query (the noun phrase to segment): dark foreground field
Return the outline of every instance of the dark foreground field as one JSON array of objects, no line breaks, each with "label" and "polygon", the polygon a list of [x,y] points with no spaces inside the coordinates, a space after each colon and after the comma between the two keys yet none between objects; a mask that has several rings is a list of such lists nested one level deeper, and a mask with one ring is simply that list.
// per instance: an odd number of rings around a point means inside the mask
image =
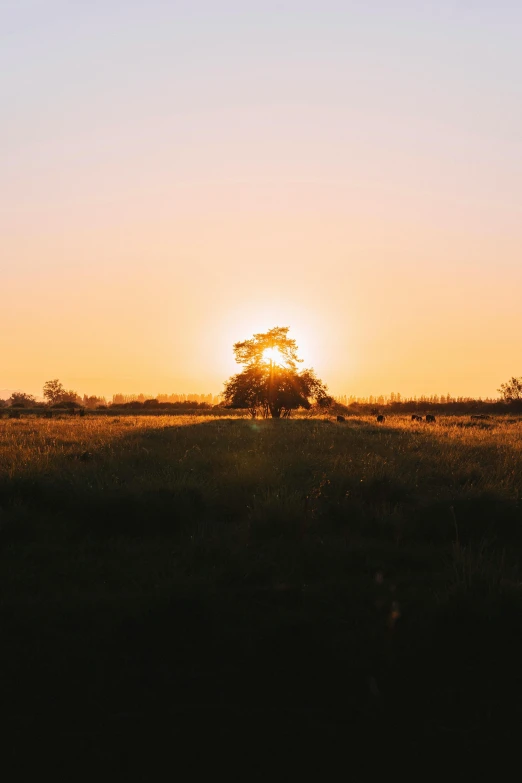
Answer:
[{"label": "dark foreground field", "polygon": [[[121,780],[130,773],[152,781],[160,768],[193,780],[203,767],[216,771],[238,767],[243,780],[276,780],[285,756],[291,781],[305,770],[330,780],[329,765],[337,765],[343,779],[428,778],[446,749],[453,749],[469,774],[496,753],[497,774],[508,751],[522,735],[522,422],[505,418],[476,422],[451,417],[430,425],[391,418],[383,425],[359,418],[340,424],[315,420],[262,421],[177,417],[85,419],[0,421],[0,659],[3,767],[62,770],[73,779],[89,767]],[[449,766],[444,773],[449,780],[458,766]]]}]

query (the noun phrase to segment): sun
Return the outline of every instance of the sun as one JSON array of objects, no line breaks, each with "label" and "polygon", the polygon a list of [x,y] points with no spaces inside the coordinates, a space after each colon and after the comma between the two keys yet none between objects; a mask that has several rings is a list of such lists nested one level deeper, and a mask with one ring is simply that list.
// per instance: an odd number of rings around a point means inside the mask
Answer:
[{"label": "sun", "polygon": [[268,347],[263,352],[263,360],[268,363],[271,362],[274,364],[282,366],[286,365],[286,361],[285,358],[281,352],[277,347]]}]

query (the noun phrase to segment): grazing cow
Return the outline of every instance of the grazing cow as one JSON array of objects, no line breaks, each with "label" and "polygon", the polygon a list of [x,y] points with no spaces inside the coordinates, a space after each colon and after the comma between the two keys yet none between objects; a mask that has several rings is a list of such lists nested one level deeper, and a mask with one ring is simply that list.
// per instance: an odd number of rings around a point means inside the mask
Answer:
[{"label": "grazing cow", "polygon": [[436,422],[436,420],[435,416],[431,414],[427,414],[426,417],[426,422],[432,422],[432,423]]},{"label": "grazing cow", "polygon": [[385,422],[385,416],[381,414],[379,414],[376,418],[377,422],[381,423]]},{"label": "grazing cow", "polygon": [[342,423],[346,421],[345,417],[340,415],[337,415],[336,419],[338,420],[336,421]]},{"label": "grazing cow", "polygon": [[422,421],[422,416],[415,414],[414,413],[411,417],[411,420],[414,421]]}]

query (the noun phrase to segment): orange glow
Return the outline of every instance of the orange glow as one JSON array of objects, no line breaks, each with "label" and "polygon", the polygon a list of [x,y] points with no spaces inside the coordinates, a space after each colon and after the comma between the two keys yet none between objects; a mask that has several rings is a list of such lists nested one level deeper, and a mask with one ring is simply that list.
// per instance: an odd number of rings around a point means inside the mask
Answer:
[{"label": "orange glow", "polygon": [[[453,3],[450,26],[430,12],[399,11],[396,3],[383,3],[378,15],[365,4],[334,3],[327,14],[320,3],[132,3],[133,13],[122,12],[122,3],[43,3],[31,0],[8,5],[0,36],[10,121],[0,126],[2,185],[0,192],[0,388],[41,395],[44,381],[58,377],[67,389],[109,397],[115,393],[220,393],[227,378],[237,372],[232,344],[280,324],[289,326],[305,368],[312,367],[334,395],[437,394],[496,396],[500,383],[521,372],[522,332],[520,328],[522,160],[520,152],[521,50],[518,40],[522,11],[509,2],[492,30],[488,24],[470,24],[468,4]],[[192,5],[206,7],[208,13],[179,10]],[[221,6],[249,6],[240,15]],[[299,13],[283,12],[278,6],[299,6]]]}]

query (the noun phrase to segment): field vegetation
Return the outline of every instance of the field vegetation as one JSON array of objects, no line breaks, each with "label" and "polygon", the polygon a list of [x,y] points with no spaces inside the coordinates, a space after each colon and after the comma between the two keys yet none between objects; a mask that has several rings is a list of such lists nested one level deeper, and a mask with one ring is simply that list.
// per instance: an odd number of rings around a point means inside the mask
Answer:
[{"label": "field vegetation", "polygon": [[[51,731],[66,757],[94,747],[107,769],[133,736],[137,741],[129,760],[144,752],[170,727],[176,726],[176,743],[191,735],[252,744],[262,725],[290,741],[314,736],[315,741],[334,742],[349,736],[354,750],[370,737],[376,748],[394,748],[407,740],[431,746],[442,738],[463,750],[486,738],[515,736],[521,723],[522,499],[522,420],[513,415],[475,421],[467,417],[438,417],[435,425],[390,415],[382,425],[372,416],[355,416],[340,424],[327,416],[255,421],[242,416],[68,416],[57,419],[0,419],[0,543],[1,701],[9,722],[10,749],[19,756],[28,728],[40,725]],[[380,753],[367,763],[384,763]]]}]

